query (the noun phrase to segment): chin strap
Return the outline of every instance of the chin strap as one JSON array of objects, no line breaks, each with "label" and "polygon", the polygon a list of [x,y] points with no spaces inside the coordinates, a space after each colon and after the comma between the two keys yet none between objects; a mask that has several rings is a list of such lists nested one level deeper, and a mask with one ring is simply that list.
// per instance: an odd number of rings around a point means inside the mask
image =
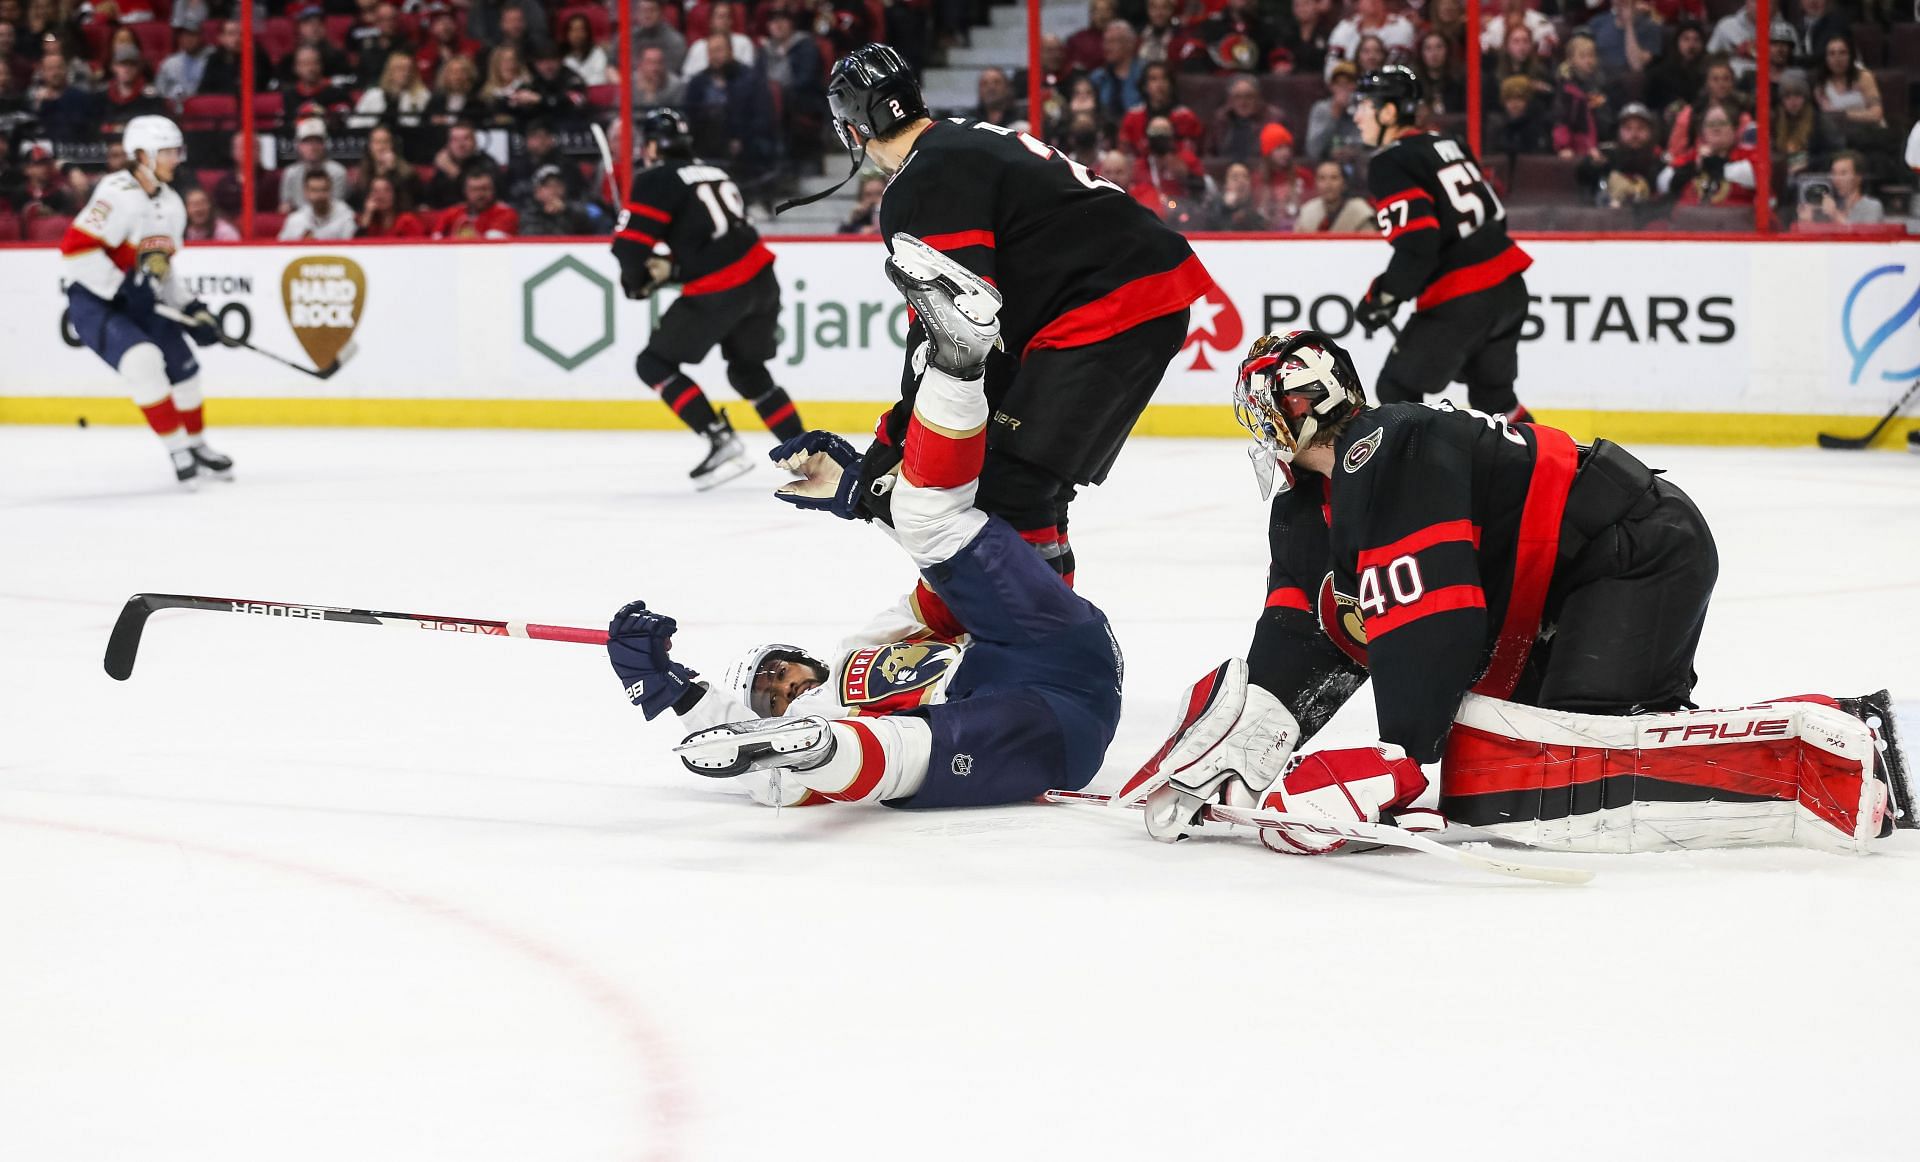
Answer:
[{"label": "chin strap", "polygon": [[851,166],[847,176],[833,186],[804,197],[785,201],[774,209],[775,217],[790,209],[815,203],[832,195],[858,175],[865,158],[864,149],[856,147],[849,150]]}]

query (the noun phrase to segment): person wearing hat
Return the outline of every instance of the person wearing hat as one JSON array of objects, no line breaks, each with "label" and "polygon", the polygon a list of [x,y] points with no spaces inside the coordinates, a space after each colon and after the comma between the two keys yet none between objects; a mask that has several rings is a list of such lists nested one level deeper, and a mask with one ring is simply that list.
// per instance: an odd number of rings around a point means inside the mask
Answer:
[{"label": "person wearing hat", "polygon": [[1582,158],[1576,170],[1576,181],[1580,188],[1594,197],[1599,205],[1616,208],[1646,204],[1652,197],[1655,184],[1665,164],[1659,143],[1660,127],[1657,117],[1642,102],[1631,102],[1621,110],[1617,122],[1615,140],[1595,148]]},{"label": "person wearing hat", "polygon": [[578,237],[596,233],[595,225],[582,206],[569,200],[564,172],[560,166],[546,164],[535,173],[533,183],[533,204],[521,217],[521,236],[561,236]]},{"label": "person wearing hat", "polygon": [[297,80],[296,60],[302,49],[312,49],[316,55],[319,75],[326,77],[347,76],[354,72],[352,65],[344,53],[335,48],[327,36],[324,7],[316,3],[295,4],[291,14],[296,22],[294,48],[281,63],[280,79],[283,87],[291,85]]},{"label": "person wearing hat", "polygon": [[1285,125],[1276,122],[1263,129],[1260,140],[1261,156],[1265,164],[1263,211],[1272,229],[1283,230],[1291,227],[1301,208],[1314,195],[1314,172],[1296,162],[1295,138]]},{"label": "person wearing hat", "polygon": [[1354,96],[1359,82],[1359,68],[1350,61],[1335,61],[1331,67],[1329,77],[1329,96],[1316,102],[1309,112],[1306,156],[1314,161],[1325,160],[1329,157],[1342,158],[1349,154],[1358,154],[1362,145],[1358,129],[1353,119]]},{"label": "person wearing hat", "polygon": [[163,114],[167,107],[153,85],[148,81],[146,63],[139,49],[132,45],[120,45],[113,54],[109,81],[103,93],[105,102],[104,119],[111,125],[123,125],[134,117],[149,114]]},{"label": "person wearing hat", "polygon": [[479,42],[464,35],[451,5],[441,0],[433,0],[420,10],[427,30],[422,44],[415,54],[422,78],[432,83],[437,77],[439,69],[448,60],[458,56],[477,63],[486,49]]},{"label": "person wearing hat", "polygon": [[178,102],[197,94],[205,74],[208,54],[203,41],[200,24],[179,25],[175,29],[175,51],[163,60],[156,75],[155,86],[160,95],[168,100]]},{"label": "person wearing hat", "polygon": [[0,186],[0,194],[23,214],[34,207],[50,215],[70,216],[80,203],[73,198],[70,185],[63,181],[51,150],[43,143],[24,144],[20,158],[21,168],[17,181]]},{"label": "person wearing hat", "polygon": [[565,66],[560,50],[550,43],[542,42],[533,50],[531,71],[524,86],[509,96],[515,113],[523,125],[537,117],[563,127],[581,129],[585,126],[586,87],[579,77]]},{"label": "person wearing hat", "polygon": [[1787,179],[1791,180],[1814,166],[1823,164],[1827,158],[1841,147],[1813,98],[1811,84],[1805,73],[1798,69],[1789,69],[1777,75],[1778,95],[1772,118],[1773,148]]},{"label": "person wearing hat", "polygon": [[330,180],[333,187],[332,197],[335,202],[346,202],[348,190],[348,175],[344,166],[328,156],[328,131],[325,121],[317,117],[307,117],[296,123],[296,146],[297,160],[283,171],[280,186],[279,213],[288,214],[306,203],[305,180],[309,172],[323,172]]}]

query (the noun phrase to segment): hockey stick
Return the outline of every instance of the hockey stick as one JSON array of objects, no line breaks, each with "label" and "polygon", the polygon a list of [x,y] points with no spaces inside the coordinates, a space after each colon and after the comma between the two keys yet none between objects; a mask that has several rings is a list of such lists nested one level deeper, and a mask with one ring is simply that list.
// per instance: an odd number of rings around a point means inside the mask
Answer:
[{"label": "hockey stick", "polygon": [[[271,352],[255,346],[246,340],[231,337],[221,332],[219,336],[220,343],[226,347],[246,349],[301,373],[322,380],[327,380],[339,371],[346,361],[357,353],[357,345],[350,340],[326,367],[315,370]],[[155,314],[189,328],[198,325],[193,319],[181,312],[163,304],[155,307]]]},{"label": "hockey stick", "polygon": [[[1916,380],[1903,395],[1869,432],[1860,437],[1844,437],[1823,433],[1817,434],[1817,441],[1820,447],[1829,449],[1860,450],[1868,447],[1920,391],[1920,380]],[[1910,432],[1909,440],[1911,445],[1913,436]]]},{"label": "hockey stick", "polygon": [[275,617],[383,626],[411,629],[604,645],[607,640],[607,631],[527,622],[391,612],[278,602],[168,594],[139,594],[131,596],[122,610],[111,633],[103,662],[108,675],[123,682],[131,676],[147,618],[158,609],[177,609],[242,613]]},{"label": "hockey stick", "polygon": [[[1390,824],[1355,821],[1339,822],[1322,817],[1234,807],[1214,803],[1205,809],[1204,818],[1210,822],[1256,827],[1280,827],[1422,852],[1471,868],[1506,876],[1556,884],[1585,884],[1595,877],[1593,872],[1582,869],[1548,867],[1486,856],[1441,843],[1427,837]],[[1050,790],[1041,797],[1047,802],[1109,807],[1111,797],[1077,792]]]},{"label": "hockey stick", "polygon": [[597,122],[589,122],[589,128],[602,164],[603,181],[609,206],[615,211],[619,211],[622,202],[614,172],[611,147],[604,130]]}]

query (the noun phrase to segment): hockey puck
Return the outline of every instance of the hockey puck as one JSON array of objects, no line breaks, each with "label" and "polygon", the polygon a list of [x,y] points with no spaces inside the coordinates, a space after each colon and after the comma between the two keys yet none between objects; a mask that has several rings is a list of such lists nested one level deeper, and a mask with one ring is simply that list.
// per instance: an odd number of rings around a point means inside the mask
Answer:
[{"label": "hockey puck", "polygon": [[88,427],[88,422],[85,416],[81,416],[77,417],[77,424],[79,428],[84,429]]}]

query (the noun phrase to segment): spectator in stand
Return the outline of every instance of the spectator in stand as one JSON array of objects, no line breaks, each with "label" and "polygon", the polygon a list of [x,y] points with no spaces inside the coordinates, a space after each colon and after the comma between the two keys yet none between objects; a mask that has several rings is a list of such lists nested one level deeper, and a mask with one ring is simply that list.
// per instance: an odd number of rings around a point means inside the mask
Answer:
[{"label": "spectator in stand", "polygon": [[500,45],[493,48],[488,55],[484,78],[476,103],[476,116],[484,124],[496,127],[511,127],[514,123],[517,110],[516,96],[527,87],[528,73],[517,49],[510,45]]},{"label": "spectator in stand", "polygon": [[1755,199],[1756,181],[1753,159],[1757,152],[1754,146],[1738,144],[1735,120],[1742,114],[1738,105],[1729,99],[1707,105],[1702,115],[1698,147],[1676,156],[1657,181],[1657,191],[1681,205],[1751,205]]},{"label": "spectator in stand", "polygon": [[[1429,31],[1437,32],[1456,50],[1456,54],[1464,57],[1464,49],[1468,42],[1466,29],[1465,8],[1463,0],[1434,0],[1427,6]],[[1498,40],[1494,45],[1482,51],[1490,53],[1497,50]]]},{"label": "spectator in stand", "polygon": [[1703,43],[1708,13],[1705,0],[1651,0],[1651,7],[1654,15],[1664,27],[1671,28],[1682,23],[1693,23],[1702,27]]},{"label": "spectator in stand", "polygon": [[1134,160],[1134,173],[1156,187],[1168,199],[1185,200],[1202,196],[1207,183],[1204,169],[1196,154],[1181,141],[1167,116],[1155,116],[1147,122],[1145,133],[1146,151]]},{"label": "spectator in stand", "polygon": [[157,19],[152,0],[99,0],[91,8],[93,18],[99,23],[115,23],[123,26],[150,22]]},{"label": "spectator in stand", "polygon": [[70,205],[76,208],[84,207],[90,199],[95,182],[84,167],[76,163],[68,163],[60,168],[60,177],[66,185],[70,200]]},{"label": "spectator in stand", "polygon": [[1269,55],[1280,42],[1260,10],[1261,0],[1226,0],[1225,4],[1196,28],[1196,35],[1207,44],[1209,57],[1216,66],[1224,71],[1259,72],[1266,68]]},{"label": "spectator in stand", "polygon": [[637,60],[648,47],[657,47],[662,51],[668,72],[678,77],[688,50],[687,42],[681,32],[664,21],[659,0],[637,0],[634,10],[632,38],[634,55]]},{"label": "spectator in stand", "polygon": [[681,106],[685,101],[686,83],[678,75],[669,71],[665,50],[656,44],[638,51],[633,89],[633,102],[636,109],[663,106]]},{"label": "spectator in stand", "polygon": [[811,34],[797,27],[791,12],[778,7],[767,14],[767,33],[762,54],[766,75],[781,91],[782,130],[789,159],[815,168],[820,164],[827,113],[824,72],[819,43]]},{"label": "spectator in stand", "polygon": [[1235,161],[1224,170],[1220,194],[1207,205],[1203,225],[1206,230],[1252,232],[1270,230],[1269,220],[1260,212],[1257,192],[1249,166]]},{"label": "spectator in stand", "polygon": [[703,40],[710,66],[689,80],[686,93],[687,111],[696,124],[696,141],[700,140],[700,131],[718,128],[724,140],[724,158],[740,169],[735,178],[761,173],[774,150],[774,127],[769,88],[762,77],[731,57],[731,36],[718,32]]},{"label": "spectator in stand", "polygon": [[1088,23],[1086,27],[1070,35],[1064,43],[1068,62],[1077,72],[1090,73],[1105,64],[1105,31],[1118,16],[1114,0],[1090,0],[1088,7]]},{"label": "spectator in stand", "polygon": [[536,119],[530,122],[525,135],[524,150],[521,156],[509,165],[506,177],[508,200],[523,210],[535,204],[539,174],[548,169],[558,170],[566,184],[565,194],[568,200],[579,200],[584,190],[584,182],[578,167],[573,165],[566,156],[555,133],[553,124],[543,119]]},{"label": "spectator in stand", "polygon": [[[1726,58],[1714,57],[1709,59],[1705,72],[1705,80],[1698,98],[1675,114],[1667,145],[1667,152],[1670,158],[1692,153],[1696,142],[1698,122],[1710,105],[1728,103],[1742,109],[1745,105],[1738,93],[1734,70]],[[1749,120],[1743,113],[1740,127],[1744,129]]]},{"label": "spectator in stand", "polygon": [[1294,225],[1295,233],[1357,234],[1373,232],[1376,228],[1373,209],[1365,200],[1349,193],[1344,169],[1339,163],[1330,160],[1319,163],[1314,172],[1315,197],[1303,206]]},{"label": "spectator in stand", "polygon": [[209,0],[174,0],[169,20],[172,26],[176,28],[192,25],[197,27],[201,26],[212,17]]},{"label": "spectator in stand", "polygon": [[1569,37],[1565,59],[1558,72],[1553,139],[1555,151],[1564,159],[1576,158],[1596,150],[1601,142],[1612,138],[1614,126],[1607,91],[1607,78],[1601,66],[1595,42],[1584,30]]},{"label": "spectator in stand", "polygon": [[1588,151],[1576,170],[1576,185],[1599,205],[1614,208],[1647,204],[1652,200],[1656,183],[1665,163],[1658,144],[1659,126],[1654,114],[1643,103],[1633,102],[1622,108],[1618,119],[1616,140]]},{"label": "spectator in stand", "polygon": [[1291,229],[1300,209],[1312,197],[1314,181],[1313,172],[1295,162],[1295,139],[1282,123],[1273,123],[1264,130],[1261,139],[1264,177],[1259,184],[1261,211],[1275,230]]},{"label": "spectator in stand", "polygon": [[481,238],[494,240],[513,237],[519,233],[519,216],[512,208],[498,202],[495,193],[495,175],[489,170],[476,168],[467,173],[463,181],[465,198],[463,203],[442,212],[434,222],[432,236],[436,239],[462,239]]},{"label": "spectator in stand", "polygon": [[1116,121],[1141,100],[1139,84],[1146,65],[1137,56],[1138,39],[1131,26],[1123,20],[1115,19],[1108,24],[1103,39],[1104,62],[1089,74],[1103,117]]},{"label": "spectator in stand", "polygon": [[383,124],[413,131],[421,125],[433,95],[420,80],[413,55],[403,50],[396,50],[388,58],[377,85],[363,92],[348,123],[351,128],[364,130]]},{"label": "spectator in stand", "polygon": [[156,75],[155,88],[162,97],[170,101],[179,102],[198,93],[206,72],[208,53],[203,43],[200,25],[181,25],[175,29],[175,51],[163,60]]},{"label": "spectator in stand", "polygon": [[[353,30],[354,69],[357,86],[364,89],[377,85],[391,67],[390,59],[396,52],[414,58],[420,49],[401,27],[396,6],[387,0],[380,0],[372,6],[369,23]],[[424,72],[416,59],[414,69],[416,75]]]},{"label": "spectator in stand", "polygon": [[1385,42],[1379,35],[1369,33],[1361,37],[1356,48],[1353,61],[1362,77],[1386,66],[1391,58],[1391,54]]},{"label": "spectator in stand", "polygon": [[[536,52],[547,44],[546,36],[537,30],[537,26],[529,17],[527,10],[518,3],[512,3],[500,9],[497,16],[497,29],[489,40],[495,47],[506,46],[516,49],[522,62],[532,60]],[[471,16],[479,14],[480,8],[476,5],[470,12],[470,31],[472,24]]]},{"label": "spectator in stand", "polygon": [[1589,22],[1583,30],[1591,39],[1598,53],[1600,65],[1607,75],[1619,77],[1643,72],[1660,54],[1663,47],[1663,35],[1658,23],[1647,10],[1643,0],[1612,0],[1610,9]]},{"label": "spectator in stand", "polygon": [[436,126],[449,126],[462,119],[472,119],[484,111],[484,103],[479,93],[479,71],[473,60],[465,55],[445,58],[440,67],[426,115],[427,123]]},{"label": "spectator in stand", "polygon": [[1815,105],[1809,80],[1802,71],[1795,69],[1782,74],[1778,83],[1779,97],[1773,115],[1773,148],[1784,178],[1789,181],[1807,170],[1825,165],[1828,157],[1840,148]]},{"label": "spectator in stand", "polygon": [[43,54],[50,39],[57,45],[66,59],[69,70],[68,85],[79,88],[91,88],[95,80],[93,70],[84,60],[85,44],[79,35],[77,24],[62,16],[54,0],[29,0],[24,21],[19,26],[21,34],[19,39],[29,52],[39,47]]},{"label": "spectator in stand", "polygon": [[412,202],[388,176],[381,174],[372,178],[367,187],[363,208],[356,218],[359,238],[417,238],[426,236],[426,227],[412,210]]},{"label": "spectator in stand", "polygon": [[1552,152],[1553,122],[1542,101],[1525,77],[1509,76],[1499,87],[1500,110],[1489,116],[1484,141],[1484,153],[1491,155],[1543,154]]},{"label": "spectator in stand", "polygon": [[[1147,150],[1146,129],[1148,122],[1155,118],[1167,118],[1182,148],[1196,154],[1203,148],[1205,128],[1189,108],[1175,101],[1172,68],[1163,61],[1146,65],[1141,82],[1142,103],[1129,110],[1119,127],[1120,144],[1139,158]],[[1240,158],[1251,162],[1252,156]]]},{"label": "spectator in stand", "polygon": [[1745,0],[1741,8],[1718,21],[1715,25],[1706,47],[1709,54],[1721,54],[1727,57],[1737,77],[1743,77],[1757,68],[1757,54],[1759,37],[1756,20],[1756,0]]},{"label": "spectator in stand", "polygon": [[559,49],[551,44],[545,44],[535,50],[533,68],[524,87],[512,94],[510,100],[520,124],[538,116],[568,129],[584,130],[586,118],[586,90],[579,77],[564,66]]},{"label": "spectator in stand", "polygon": [[[1480,39],[1482,53],[1490,55],[1498,53],[1507,45],[1510,30],[1522,26],[1529,34],[1534,51],[1542,58],[1550,58],[1557,52],[1559,45],[1559,33],[1553,21],[1537,10],[1529,0],[1502,0],[1498,14],[1484,18]],[[1488,9],[1483,5],[1483,14]]]},{"label": "spectator in stand", "polygon": [[348,202],[352,205],[365,207],[374,178],[384,178],[391,183],[405,208],[410,209],[418,200],[420,181],[416,170],[399,152],[394,129],[380,124],[369,131],[365,151],[360,165],[353,176]]},{"label": "spectator in stand", "polygon": [[1207,47],[1200,39],[1189,33],[1176,15],[1175,0],[1147,0],[1145,5],[1146,21],[1140,33],[1139,57],[1148,64],[1165,63],[1177,69],[1184,67],[1190,62],[1204,61]]},{"label": "spectator in stand", "polygon": [[1065,128],[1067,100],[1074,82],[1083,76],[1068,65],[1063,41],[1055,34],[1044,34],[1042,38],[1041,57],[1041,73],[1045,123],[1042,130],[1048,140],[1052,140]]},{"label": "spectator in stand", "polygon": [[1860,127],[1873,128],[1885,126],[1882,98],[1874,74],[1860,65],[1849,37],[1833,37],[1825,45],[1823,67],[1815,96],[1822,113],[1844,118],[1849,135]]},{"label": "spectator in stand", "polygon": [[1536,97],[1545,98],[1554,91],[1551,68],[1537,50],[1531,33],[1523,26],[1508,29],[1503,39],[1501,52],[1493,58],[1487,70],[1485,90],[1489,92],[1499,90],[1508,79],[1518,77],[1526,81]]},{"label": "spectator in stand", "polygon": [[591,20],[583,13],[575,12],[567,17],[562,33],[563,65],[585,85],[591,86],[618,82],[618,72],[610,66],[606,51],[594,38]]},{"label": "spectator in stand", "polygon": [[243,239],[238,229],[216,211],[212,198],[207,191],[193,187],[183,197],[186,221],[183,236],[184,240],[191,242],[215,241],[220,242],[237,242]]},{"label": "spectator in stand", "polygon": [[1675,27],[1667,38],[1667,50],[1646,71],[1645,96],[1651,107],[1670,116],[1675,112],[1674,106],[1689,103],[1701,92],[1704,85],[1707,60],[1705,53],[1706,34],[1702,26],[1694,22],[1684,22]]},{"label": "spectator in stand", "polygon": [[[440,72],[446,62],[456,58],[463,58],[472,63],[480,59],[485,48],[480,43],[465,36],[450,4],[437,0],[422,8],[427,20],[428,36],[415,57],[423,78],[431,78],[437,89],[440,82]],[[643,0],[643,5],[653,0]]]},{"label": "spectator in stand", "polygon": [[320,118],[307,118],[297,123],[296,130],[296,161],[281,172],[279,212],[288,215],[305,202],[305,180],[309,172],[325,174],[330,180],[332,201],[345,202],[348,192],[348,176],[345,167],[329,157],[327,125]]},{"label": "spectator in stand", "polygon": [[35,85],[28,94],[28,107],[47,135],[55,140],[72,141],[91,139],[96,132],[96,106],[93,94],[72,85],[68,59],[58,47],[49,45],[42,56]]},{"label": "spectator in stand", "polygon": [[977,120],[1006,128],[1026,128],[1026,112],[1015,99],[1010,80],[1003,70],[991,67],[982,70],[977,81],[977,104],[971,115]]},{"label": "spectator in stand", "polygon": [[879,207],[887,185],[886,179],[879,177],[867,177],[860,180],[856,201],[847,218],[838,228],[836,233],[842,235],[870,236],[879,234]]},{"label": "spectator in stand", "polygon": [[680,73],[690,83],[695,75],[712,67],[712,39],[717,36],[728,40],[729,48],[728,61],[750,71],[756,62],[756,50],[751,38],[734,28],[734,11],[731,3],[722,3],[712,7],[709,17],[709,30],[707,36],[689,46]]},{"label": "spectator in stand", "polygon": [[1886,221],[1884,207],[1880,201],[1865,194],[1863,186],[1866,170],[1865,158],[1857,151],[1845,150],[1835,156],[1831,163],[1830,185],[1809,185],[1797,212],[1798,222],[1826,226],[1852,226],[1877,224]]},{"label": "spectator in stand", "polygon": [[[1820,67],[1824,59],[1825,46],[1834,38],[1851,38],[1851,28],[1847,15],[1833,6],[1829,0],[1800,0],[1798,17],[1791,22],[1795,40],[1794,60],[1801,67],[1812,70]],[[1782,8],[1777,4],[1773,10],[1777,18]]]},{"label": "spectator in stand", "polygon": [[1362,36],[1378,35],[1389,54],[1399,59],[1411,59],[1416,45],[1417,34],[1414,24],[1404,15],[1387,12],[1385,0],[1356,0],[1352,15],[1338,24],[1329,38],[1325,74],[1330,84],[1335,66],[1341,62],[1357,63],[1358,52]]},{"label": "spectator in stand", "polygon": [[1358,83],[1358,70],[1352,61],[1340,61],[1335,64],[1329,82],[1329,96],[1315,103],[1310,110],[1306,153],[1309,158],[1316,162],[1332,158],[1343,160],[1357,155],[1365,146],[1352,115],[1354,94]]},{"label": "spectator in stand", "polygon": [[67,185],[62,180],[51,152],[43,145],[35,144],[27,147],[23,161],[24,178],[10,191],[10,198],[22,218],[43,215],[72,216],[85,204],[73,202]]},{"label": "spectator in stand", "polygon": [[583,207],[569,198],[565,175],[561,167],[548,165],[536,173],[533,185],[533,205],[521,218],[521,236],[578,237],[596,233],[591,219]]},{"label": "spectator in stand", "polygon": [[449,128],[445,145],[435,156],[433,163],[434,172],[427,189],[426,200],[428,205],[436,207],[454,206],[466,197],[466,177],[470,172],[483,171],[497,178],[498,165],[493,158],[479,149],[476,126],[470,121],[460,121]]},{"label": "spectator in stand", "polygon": [[[229,168],[221,172],[210,191],[216,208],[227,217],[236,219],[242,216],[244,195],[243,178],[247,169],[247,154],[248,140],[245,134],[235,131],[229,138]],[[254,184],[254,208],[258,211],[277,211],[279,190],[275,183],[264,175],[259,174],[256,158],[255,170],[258,177]]]},{"label": "spectator in stand", "polygon": [[304,203],[286,218],[278,237],[283,242],[347,240],[354,237],[357,229],[354,215],[344,203],[335,197],[332,183],[325,172],[309,171],[302,184]]},{"label": "spectator in stand", "polygon": [[108,84],[104,92],[103,129],[107,136],[117,138],[119,129],[136,116],[152,114],[169,114],[171,110],[148,80],[145,61],[136,47],[124,46],[115,53]]},{"label": "spectator in stand", "polygon": [[[878,39],[885,39],[884,32],[872,27],[864,0],[814,0],[812,7],[814,14],[813,33],[830,45],[836,58],[843,56],[860,46]],[[910,67],[917,71],[924,67],[922,45],[899,45]],[[889,7],[889,12],[901,5]]]},{"label": "spectator in stand", "polygon": [[1250,163],[1261,156],[1262,134],[1268,126],[1282,122],[1281,110],[1264,101],[1257,81],[1250,77],[1241,76],[1233,79],[1228,85],[1226,101],[1216,112],[1208,139],[1210,154]]},{"label": "spectator in stand", "polygon": [[[207,55],[198,93],[236,96],[240,95],[243,64],[241,56],[242,29],[239,20],[227,20],[221,26],[213,48]],[[265,91],[273,81],[274,73],[271,62],[257,38],[253,48],[256,91]]]},{"label": "spectator in stand", "polygon": [[293,62],[293,83],[282,87],[283,99],[289,109],[303,110],[310,106],[322,110],[328,119],[336,120],[344,116],[352,104],[351,94],[333,83],[323,71],[322,54],[311,45],[304,45],[294,51],[291,58]]},{"label": "spectator in stand", "polygon": [[1287,38],[1292,56],[1292,69],[1300,75],[1320,74],[1324,76],[1331,61],[1329,50],[1332,34],[1340,21],[1333,6],[1325,0],[1292,0],[1291,9],[1293,30]]},{"label": "spectator in stand", "polygon": [[1111,140],[1103,140],[1099,119],[1091,111],[1075,113],[1060,136],[1057,144],[1067,158],[1093,169],[1098,169],[1102,154],[1116,143]]},{"label": "spectator in stand", "polygon": [[1452,46],[1442,34],[1430,31],[1421,38],[1418,59],[1413,67],[1422,82],[1426,111],[1436,116],[1464,113],[1466,109],[1466,85],[1464,68],[1457,60]]},{"label": "spectator in stand", "polygon": [[327,78],[351,75],[354,70],[344,54],[334,48],[327,36],[324,9],[318,4],[309,4],[295,10],[296,28],[294,49],[282,63],[280,77],[283,88],[297,83],[301,78],[298,66],[298,58],[303,50],[311,50],[315,57],[315,76]]}]

